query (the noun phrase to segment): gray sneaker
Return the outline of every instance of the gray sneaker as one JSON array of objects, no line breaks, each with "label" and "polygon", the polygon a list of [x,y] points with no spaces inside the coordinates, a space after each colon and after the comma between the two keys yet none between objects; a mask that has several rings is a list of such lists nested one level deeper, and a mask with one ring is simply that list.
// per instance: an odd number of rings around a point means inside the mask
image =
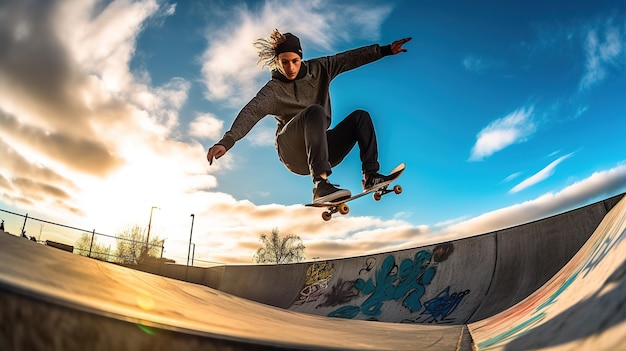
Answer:
[{"label": "gray sneaker", "polygon": [[336,188],[336,186],[332,184],[326,179],[315,179],[316,186],[313,190],[313,203],[320,203],[331,202],[340,200],[351,197],[351,193],[349,190]]}]

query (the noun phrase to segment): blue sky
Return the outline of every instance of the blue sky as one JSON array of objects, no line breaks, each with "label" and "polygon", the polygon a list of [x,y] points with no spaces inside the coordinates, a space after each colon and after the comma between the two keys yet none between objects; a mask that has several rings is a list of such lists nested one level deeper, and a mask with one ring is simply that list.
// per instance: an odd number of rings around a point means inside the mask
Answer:
[{"label": "blue sky", "polygon": [[[146,226],[151,206],[159,206],[153,217],[153,234],[165,239],[166,256],[186,262],[190,213],[195,213],[194,240],[198,260],[248,264],[259,245],[258,236],[277,227],[282,234],[299,234],[307,247],[307,256],[328,258],[366,254],[486,232],[549,216],[626,191],[625,95],[626,91],[626,5],[619,1],[568,2],[567,7],[559,1],[504,2],[430,1],[150,1],[7,1],[0,7],[0,81],[0,205],[2,209],[113,235],[132,225]],[[311,201],[311,178],[292,174],[279,162],[273,145],[274,121],[270,115],[211,168],[206,161],[206,151],[229,127],[239,110],[269,78],[269,72],[258,66],[252,41],[268,36],[273,28],[300,36],[305,60],[375,43],[385,45],[404,37],[412,37],[405,52],[340,75],[331,86],[334,123],[356,109],[369,110],[377,129],[382,172],[404,162],[408,167],[399,182],[405,190],[402,195],[385,197],[380,204],[366,197],[352,202],[350,215],[323,223],[319,210],[300,206]],[[332,181],[355,192],[360,191],[360,166],[356,149],[333,173]],[[45,227],[41,239],[73,243],[77,237]],[[1,213],[9,231],[19,233],[23,219]]]}]

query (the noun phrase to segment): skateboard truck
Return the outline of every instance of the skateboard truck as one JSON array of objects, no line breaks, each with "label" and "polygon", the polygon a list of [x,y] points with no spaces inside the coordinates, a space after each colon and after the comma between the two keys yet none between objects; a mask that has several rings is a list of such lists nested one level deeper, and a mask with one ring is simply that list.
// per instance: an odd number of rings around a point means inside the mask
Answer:
[{"label": "skateboard truck", "polygon": [[325,221],[329,221],[332,217],[333,214],[338,212],[343,215],[344,215],[348,214],[350,210],[349,206],[345,203],[340,203],[340,204],[329,206],[327,211],[322,212],[322,217]]},{"label": "skateboard truck", "polygon": [[387,193],[394,192],[395,194],[399,194],[402,193],[402,187],[399,185],[395,185],[392,189],[388,189],[388,185],[378,190],[373,193],[373,197],[375,201],[380,201],[384,195],[389,194]]}]

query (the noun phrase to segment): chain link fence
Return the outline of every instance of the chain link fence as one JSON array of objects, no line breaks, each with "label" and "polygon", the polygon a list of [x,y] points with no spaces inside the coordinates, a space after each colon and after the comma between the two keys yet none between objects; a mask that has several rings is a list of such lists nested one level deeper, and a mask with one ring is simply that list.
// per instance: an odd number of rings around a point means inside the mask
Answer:
[{"label": "chain link fence", "polygon": [[0,229],[5,232],[47,245],[81,255],[109,262],[131,264],[140,263],[144,258],[149,257],[163,259],[164,241],[156,238],[146,243],[148,237],[136,232],[131,237],[110,235],[96,232],[96,230],[82,229],[29,216],[28,212],[24,215],[6,210],[0,209],[2,223]]}]

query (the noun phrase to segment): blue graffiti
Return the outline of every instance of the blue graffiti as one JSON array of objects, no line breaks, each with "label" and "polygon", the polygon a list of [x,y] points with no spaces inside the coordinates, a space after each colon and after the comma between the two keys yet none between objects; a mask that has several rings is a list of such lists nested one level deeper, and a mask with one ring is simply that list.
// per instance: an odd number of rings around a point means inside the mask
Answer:
[{"label": "blue graffiti", "polygon": [[626,229],[619,234],[615,232],[609,234],[602,242],[598,243],[593,252],[588,262],[583,269],[584,273],[583,278],[587,276],[605,257],[626,235]]},{"label": "blue graffiti", "polygon": [[424,311],[420,314],[430,316],[425,322],[442,322],[456,309],[463,299],[471,291],[467,290],[460,292],[451,294],[449,293],[450,287],[448,287],[432,299],[424,303]]},{"label": "blue graffiti", "polygon": [[342,307],[329,313],[328,316],[331,317],[350,319],[351,319],[357,316],[360,310],[361,309],[357,306],[344,306]]},{"label": "blue graffiti", "polygon": [[367,281],[360,278],[355,281],[354,286],[360,293],[370,296],[359,306],[344,306],[330,313],[329,317],[353,318],[362,313],[367,316],[376,316],[380,315],[385,302],[394,300],[399,302],[412,313],[421,310],[422,306],[421,300],[425,292],[425,286],[431,284],[436,272],[436,267],[429,267],[432,256],[428,251],[423,250],[416,253],[413,260],[409,259],[403,260],[398,267],[393,256],[387,256],[381,265],[376,271],[373,278],[369,278]]}]

